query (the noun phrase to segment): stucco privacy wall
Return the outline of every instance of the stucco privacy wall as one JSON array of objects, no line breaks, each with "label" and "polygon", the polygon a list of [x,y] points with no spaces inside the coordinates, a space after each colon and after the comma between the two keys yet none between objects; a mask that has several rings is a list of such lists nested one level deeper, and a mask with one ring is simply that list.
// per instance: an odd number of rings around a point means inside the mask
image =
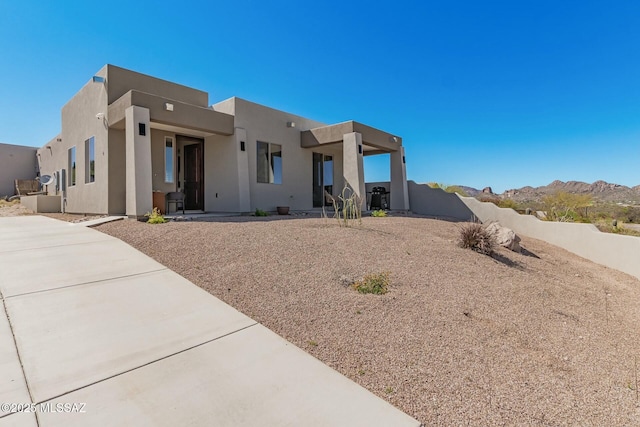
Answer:
[{"label": "stucco privacy wall", "polygon": [[37,149],[32,147],[0,143],[0,197],[7,196],[11,196],[15,194],[15,185],[14,180],[19,179],[33,179],[37,176],[38,169],[36,153]]},{"label": "stucco privacy wall", "polygon": [[410,207],[411,212],[418,214],[432,217],[468,221],[473,219],[474,213],[460,199],[456,194],[448,193],[439,188],[432,188],[425,184],[418,184],[413,181],[408,181],[408,188]]},{"label": "stucco privacy wall", "polygon": [[517,233],[551,243],[592,261],[618,270],[640,278],[640,238],[636,237],[601,232],[591,224],[569,223],[542,221],[531,215],[521,215],[511,209],[498,207],[491,203],[479,201],[471,197],[458,197],[483,223],[495,221],[506,227],[511,228]]}]

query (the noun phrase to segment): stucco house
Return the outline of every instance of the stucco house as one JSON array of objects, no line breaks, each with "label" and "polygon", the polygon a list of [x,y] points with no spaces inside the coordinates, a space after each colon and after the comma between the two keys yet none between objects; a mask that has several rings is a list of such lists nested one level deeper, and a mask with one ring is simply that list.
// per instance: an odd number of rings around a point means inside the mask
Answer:
[{"label": "stucco house", "polygon": [[56,185],[48,187],[49,194],[59,196],[62,210],[72,213],[103,214],[125,214],[131,217],[141,217],[160,202],[154,196],[176,191],[185,193],[186,210],[209,212],[250,212],[256,209],[275,210],[275,206],[288,206],[294,210],[309,210],[325,203],[325,191],[337,196],[346,183],[361,197],[366,197],[363,166],[363,156],[390,153],[390,181],[391,210],[409,210],[404,147],[400,137],[354,121],[328,125],[234,97],[209,106],[206,92],[106,64],[62,109],[61,133],[36,152],[41,175],[58,176]]}]

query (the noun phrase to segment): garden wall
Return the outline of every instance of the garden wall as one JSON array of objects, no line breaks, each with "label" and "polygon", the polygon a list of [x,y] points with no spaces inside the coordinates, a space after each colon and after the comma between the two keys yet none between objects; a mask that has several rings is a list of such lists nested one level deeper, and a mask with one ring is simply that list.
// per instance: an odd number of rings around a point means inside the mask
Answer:
[{"label": "garden wall", "polygon": [[[542,221],[531,215],[521,215],[509,208],[500,208],[492,203],[481,202],[471,197],[460,197],[455,195],[482,223],[497,222],[506,227],[510,228],[519,234],[542,240],[565,249],[589,260],[640,278],[640,237],[621,235],[600,232],[594,225],[589,224]],[[410,200],[413,206],[414,199],[410,196]]]},{"label": "garden wall", "polygon": [[469,221],[473,219],[474,214],[464,202],[455,194],[446,192],[439,188],[432,188],[425,184],[418,184],[413,181],[408,181],[410,209],[412,213],[436,218],[449,219],[463,221]]},{"label": "garden wall", "polygon": [[0,197],[7,196],[11,196],[15,194],[15,179],[35,179],[38,170],[36,154],[36,147],[31,147],[23,146],[0,143]]}]

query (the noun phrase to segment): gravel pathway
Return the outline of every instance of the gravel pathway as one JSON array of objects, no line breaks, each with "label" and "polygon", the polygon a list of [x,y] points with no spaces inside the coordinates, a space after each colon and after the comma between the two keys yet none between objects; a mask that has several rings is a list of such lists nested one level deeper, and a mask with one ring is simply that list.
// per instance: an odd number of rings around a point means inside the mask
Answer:
[{"label": "gravel pathway", "polygon": [[[416,217],[365,218],[361,227],[339,228],[335,220],[239,217],[205,222],[174,222],[155,226],[129,220],[103,224],[96,229],[124,240],[266,326],[427,425],[548,425],[621,426],[640,425],[640,405],[636,379],[640,372],[640,280],[590,262],[541,241],[523,238],[524,255],[502,250],[495,259],[455,246],[459,224]],[[373,273],[390,271],[392,291],[382,296],[359,294],[342,283]]]}]

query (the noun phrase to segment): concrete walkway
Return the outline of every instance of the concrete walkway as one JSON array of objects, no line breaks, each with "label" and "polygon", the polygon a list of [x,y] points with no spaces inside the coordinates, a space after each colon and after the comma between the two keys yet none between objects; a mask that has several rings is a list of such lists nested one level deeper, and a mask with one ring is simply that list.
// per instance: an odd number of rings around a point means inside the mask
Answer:
[{"label": "concrete walkway", "polygon": [[[89,228],[38,216],[0,218],[0,403],[14,403],[13,407],[0,407],[0,426],[256,426],[419,426],[416,421],[254,321],[121,241]],[[12,413],[22,405],[37,404],[37,413]]]}]

